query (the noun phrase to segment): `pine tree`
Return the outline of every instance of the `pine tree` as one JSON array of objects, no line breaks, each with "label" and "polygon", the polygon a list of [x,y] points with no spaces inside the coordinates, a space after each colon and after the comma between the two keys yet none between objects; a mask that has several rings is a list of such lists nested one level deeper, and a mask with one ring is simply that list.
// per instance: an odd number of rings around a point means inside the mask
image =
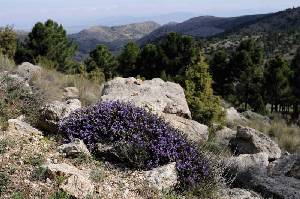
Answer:
[{"label": "pine tree", "polygon": [[9,58],[13,58],[15,54],[17,46],[17,35],[15,31],[14,31],[12,27],[7,26],[3,28],[0,28],[0,53],[8,57]]},{"label": "pine tree", "polygon": [[119,69],[118,69],[120,73],[121,74],[125,77],[129,77],[132,76],[134,77],[138,75],[137,60],[140,54],[140,49],[138,45],[136,43],[130,42],[124,48],[118,59],[119,61]]},{"label": "pine tree", "polygon": [[32,62],[38,63],[41,57],[45,58],[52,62],[56,65],[56,69],[66,72],[74,67],[73,57],[77,48],[77,46],[72,42],[68,40],[66,31],[64,30],[63,26],[49,19],[44,23],[40,22],[36,23],[32,30],[28,35],[28,39],[27,48],[29,49],[29,53],[33,59]]},{"label": "pine tree", "polygon": [[213,95],[212,84],[212,79],[209,73],[209,66],[204,60],[203,56],[199,55],[198,59],[192,64],[188,66],[185,75],[185,91],[188,103],[194,119],[198,121],[206,124],[210,124],[215,121],[222,121],[224,113],[223,112],[220,105],[220,99]]},{"label": "pine tree", "polygon": [[96,48],[89,53],[89,58],[87,58],[85,62],[86,66],[86,69],[88,73],[95,72],[97,72],[97,74],[101,71],[104,73],[105,77],[106,80],[110,79],[117,75],[117,68],[118,64],[117,61],[114,56],[113,56],[105,45],[98,45]]}]

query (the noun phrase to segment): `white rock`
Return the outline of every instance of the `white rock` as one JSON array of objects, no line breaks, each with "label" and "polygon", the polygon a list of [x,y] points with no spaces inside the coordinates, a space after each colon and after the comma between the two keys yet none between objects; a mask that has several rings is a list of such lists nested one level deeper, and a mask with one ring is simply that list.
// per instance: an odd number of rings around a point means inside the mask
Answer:
[{"label": "white rock", "polygon": [[66,154],[67,157],[77,157],[81,155],[90,156],[92,155],[90,153],[83,141],[79,139],[74,139],[74,141],[70,143],[59,146],[58,149],[59,152],[62,153]]}]

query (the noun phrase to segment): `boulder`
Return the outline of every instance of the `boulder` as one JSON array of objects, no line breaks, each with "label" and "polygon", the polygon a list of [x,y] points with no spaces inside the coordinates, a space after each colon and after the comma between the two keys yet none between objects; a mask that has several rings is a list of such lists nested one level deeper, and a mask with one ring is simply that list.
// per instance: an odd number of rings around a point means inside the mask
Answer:
[{"label": "boulder", "polygon": [[219,146],[222,148],[227,148],[229,145],[230,140],[234,138],[236,135],[236,131],[226,127],[224,127],[224,128],[220,130],[215,132],[214,138],[214,142]]},{"label": "boulder", "polygon": [[34,65],[28,62],[25,62],[23,63],[17,67],[17,72],[19,75],[27,80],[31,80],[34,76],[40,76],[41,74],[42,68],[40,66]]},{"label": "boulder", "polygon": [[49,103],[42,107],[38,125],[42,129],[50,133],[57,133],[58,129],[58,125],[61,120],[67,117],[74,111],[80,108],[81,108],[81,102],[77,99],[72,99],[64,102],[56,101]]},{"label": "boulder", "polygon": [[74,99],[79,99],[79,92],[78,88],[74,87],[67,87],[65,88],[64,89],[63,97],[65,100]]},{"label": "boulder", "polygon": [[197,143],[201,143],[208,140],[208,135],[209,133],[208,126],[201,124],[193,120],[187,119],[170,114],[162,114],[162,118],[167,122],[173,127],[176,129],[180,130],[184,135],[186,135],[188,139],[192,141]]},{"label": "boulder", "polygon": [[229,189],[221,189],[220,194],[219,192],[220,198],[225,199],[263,199],[260,195],[252,191],[249,191],[244,189],[236,188],[231,189],[227,188]]},{"label": "boulder", "polygon": [[294,154],[290,155],[286,155],[275,161],[269,164],[268,171],[269,175],[278,176],[280,175],[285,176],[292,177],[296,178],[300,180],[300,155],[298,154]]},{"label": "boulder", "polygon": [[9,119],[8,122],[8,126],[6,130],[8,132],[16,132],[28,135],[37,135],[42,136],[42,132],[41,132],[27,123],[23,121],[22,122],[22,117],[20,117],[16,119]]},{"label": "boulder", "polygon": [[254,120],[261,121],[267,124],[270,124],[271,123],[271,119],[269,117],[261,115],[252,111],[248,110],[249,111],[246,111],[240,114],[244,117],[250,120]]},{"label": "boulder", "polygon": [[235,154],[253,154],[257,153],[264,152],[268,154],[270,160],[278,159],[281,155],[281,151],[278,145],[270,138],[266,135],[251,128],[246,127],[238,126],[236,136],[232,139],[230,141],[230,146],[232,150]]},{"label": "boulder", "polygon": [[229,107],[231,108],[226,109],[226,121],[229,122],[234,123],[232,122],[239,121],[243,121],[246,119],[233,107]]},{"label": "boulder", "polygon": [[79,139],[74,139],[74,141],[70,143],[59,146],[58,149],[59,152],[64,154],[68,157],[77,157],[83,155],[87,156],[91,156],[90,152],[89,151],[83,141]]},{"label": "boulder", "polygon": [[252,172],[259,173],[266,173],[267,169],[267,167],[269,164],[268,158],[268,154],[264,153],[259,153],[255,154],[243,154],[235,157],[231,157],[225,161],[227,166],[230,170],[232,175],[236,175],[238,179],[239,178],[244,178],[250,173],[254,173]]},{"label": "boulder", "polygon": [[176,167],[176,163],[174,162],[169,164],[168,164],[161,167],[155,168],[149,171],[145,171],[142,175],[145,176],[146,181],[149,183],[150,187],[157,189],[162,191],[162,190],[166,191],[170,190],[175,187],[178,181],[178,179]]},{"label": "boulder", "polygon": [[62,164],[55,164],[49,163],[45,165],[42,166],[46,169],[49,176],[48,177],[52,179],[56,179],[58,177],[63,177],[64,179],[62,183],[61,183],[59,187],[64,191],[74,197],[79,199],[83,199],[91,195],[94,191],[94,186],[92,182],[89,178],[89,172],[86,172],[82,170],[80,170],[73,166],[64,163]]},{"label": "boulder", "polygon": [[103,101],[108,101],[117,100],[134,103],[137,106],[141,107],[158,114],[164,113],[173,114],[187,118],[191,118],[191,114],[186,100],[183,88],[178,84],[170,82],[166,82],[158,78],[153,79],[144,81],[133,78],[122,78],[118,77],[106,83],[104,86],[101,99]]}]

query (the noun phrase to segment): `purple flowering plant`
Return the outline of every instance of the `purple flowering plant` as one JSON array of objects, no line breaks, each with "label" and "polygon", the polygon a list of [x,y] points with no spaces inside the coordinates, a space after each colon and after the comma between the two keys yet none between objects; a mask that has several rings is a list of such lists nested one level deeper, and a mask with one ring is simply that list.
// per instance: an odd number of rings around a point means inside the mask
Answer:
[{"label": "purple flowering plant", "polygon": [[96,148],[96,143],[120,143],[143,150],[145,155],[143,160],[141,160],[143,169],[150,169],[171,162],[176,162],[176,166],[180,180],[180,184],[189,186],[198,184],[210,177],[210,167],[209,162],[197,148],[187,141],[185,137],[177,130],[173,128],[160,117],[141,108],[135,106],[130,103],[126,103],[118,101],[106,101],[76,111],[66,118],[60,123],[60,130],[66,137],[68,141],[72,141],[75,137],[84,141],[92,153]]}]

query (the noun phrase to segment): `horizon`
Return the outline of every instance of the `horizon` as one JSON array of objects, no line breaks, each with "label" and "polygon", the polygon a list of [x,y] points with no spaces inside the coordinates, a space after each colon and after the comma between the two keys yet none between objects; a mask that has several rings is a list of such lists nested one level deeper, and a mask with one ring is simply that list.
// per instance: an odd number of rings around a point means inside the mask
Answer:
[{"label": "horizon", "polygon": [[46,0],[42,1],[36,0],[22,0],[22,6],[19,5],[20,0],[0,0],[2,4],[0,8],[0,26],[11,25],[16,29],[27,31],[31,29],[35,23],[39,21],[43,22],[48,19],[52,19],[64,25],[68,33],[74,33],[80,30],[91,26],[102,25],[108,26],[121,25],[133,23],[137,23],[147,21],[153,21],[162,25],[171,22],[181,22],[194,17],[200,16],[233,17],[245,15],[262,14],[270,13],[300,6],[300,0],[292,0],[283,2],[280,0],[267,0],[263,2],[256,0],[249,2],[244,2],[241,0],[210,0],[204,0],[200,2],[196,0],[187,0],[183,2],[174,0],[166,0],[162,2],[157,0],[145,0],[142,4],[137,0],[118,0],[112,1],[102,0],[98,1],[94,0],[88,0],[83,2],[79,0],[67,1],[60,2],[59,0]]}]

